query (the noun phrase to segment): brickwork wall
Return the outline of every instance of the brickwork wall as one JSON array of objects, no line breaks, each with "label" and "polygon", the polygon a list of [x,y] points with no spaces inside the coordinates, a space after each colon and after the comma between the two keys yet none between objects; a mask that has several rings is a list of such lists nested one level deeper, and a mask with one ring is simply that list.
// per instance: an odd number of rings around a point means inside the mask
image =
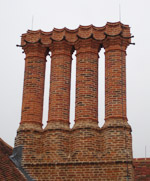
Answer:
[{"label": "brickwork wall", "polygon": [[[129,26],[119,23],[108,23],[103,27],[85,26],[81,26],[75,30],[61,29],[55,29],[51,32],[35,31],[29,31],[25,34],[23,34],[21,44],[26,54],[26,64],[24,86],[22,116],[21,123],[17,132],[15,146],[23,146],[22,160],[21,165],[34,180],[116,180],[134,180],[134,176],[132,158],[132,143],[131,128],[127,121],[126,108],[126,49],[131,40],[130,30]],[[98,53],[103,46],[105,49],[105,59],[106,65],[105,86],[105,123],[101,129],[98,125]],[[52,52],[51,61],[50,93],[49,102],[49,113],[47,125],[45,129],[42,128],[42,116],[43,102],[44,82],[46,57],[48,50]],[[76,84],[76,97],[75,120],[75,125],[71,130],[69,127],[70,96],[70,83],[72,52],[76,50],[77,63]]]},{"label": "brickwork wall", "polygon": [[147,159],[143,158],[136,158],[138,159],[134,159],[133,162],[134,166],[135,178],[136,181],[149,181],[150,179],[150,158],[145,158]]},{"label": "brickwork wall", "polygon": [[[123,164],[117,163],[97,163],[91,162],[93,163],[88,162],[90,163],[81,163],[61,164],[53,165],[51,164],[46,166],[44,165],[31,165],[26,167],[26,169],[30,175],[35,175],[35,176],[39,181],[48,180],[53,180],[58,181],[62,180],[69,181],[95,181],[120,181],[124,180],[125,181],[127,180],[126,174],[126,165],[124,162]],[[129,170],[129,174],[132,175],[132,169],[130,165]]]}]

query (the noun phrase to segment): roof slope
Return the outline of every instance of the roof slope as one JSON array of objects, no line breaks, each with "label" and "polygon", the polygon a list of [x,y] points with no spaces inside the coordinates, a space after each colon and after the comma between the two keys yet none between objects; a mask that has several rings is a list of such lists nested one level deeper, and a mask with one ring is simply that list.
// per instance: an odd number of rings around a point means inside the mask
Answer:
[{"label": "roof slope", "polygon": [[11,161],[9,157],[12,153],[13,148],[6,143],[0,138],[0,180],[6,180],[10,181],[11,180],[20,181],[24,181],[26,180],[24,176],[22,174],[16,167],[12,161]]}]

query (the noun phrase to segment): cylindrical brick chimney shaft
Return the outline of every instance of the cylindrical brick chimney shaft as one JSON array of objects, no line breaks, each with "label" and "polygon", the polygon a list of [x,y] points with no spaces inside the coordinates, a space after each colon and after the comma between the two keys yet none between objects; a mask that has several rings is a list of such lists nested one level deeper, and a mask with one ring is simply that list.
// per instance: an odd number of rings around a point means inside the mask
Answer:
[{"label": "cylindrical brick chimney shaft", "polygon": [[119,36],[120,37],[108,37],[106,41],[104,42],[105,54],[105,120],[109,119],[110,118],[121,118],[126,119],[126,49],[129,43],[128,40],[124,39]]},{"label": "cylindrical brick chimney shaft", "polygon": [[26,55],[25,62],[25,70],[24,81],[23,98],[22,111],[21,124],[24,123],[37,123],[41,125],[42,127],[42,123],[43,103],[44,89],[45,71],[46,57],[48,52],[47,48],[43,47],[40,43],[31,44],[29,43],[24,47],[23,48],[24,50]]},{"label": "cylindrical brick chimney shaft", "polygon": [[98,54],[100,47],[100,43],[97,41],[91,38],[87,39],[79,39],[77,43],[75,44],[75,48],[77,52],[76,55],[77,59],[76,80],[76,102],[75,119],[76,123],[81,121],[82,120],[97,122],[98,124]]},{"label": "cylindrical brick chimney shaft", "polygon": [[69,129],[69,122],[70,102],[70,89],[71,69],[71,64],[72,60],[73,46],[69,44],[65,41],[55,42],[55,41],[51,44],[50,49],[52,53],[51,60],[51,68],[50,85],[50,89],[49,108],[48,123],[47,127],[49,127],[49,125],[56,127],[58,126],[56,125],[63,127],[65,124]]}]

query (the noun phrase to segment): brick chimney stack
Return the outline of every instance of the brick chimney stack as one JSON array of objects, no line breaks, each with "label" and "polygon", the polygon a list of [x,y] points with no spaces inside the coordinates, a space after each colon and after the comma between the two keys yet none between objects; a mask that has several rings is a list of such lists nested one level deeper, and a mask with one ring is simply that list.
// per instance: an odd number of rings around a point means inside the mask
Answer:
[{"label": "brick chimney stack", "polygon": [[[22,115],[20,125],[17,134],[12,158],[19,169],[32,180],[89,180],[93,181],[100,180],[134,180],[133,164],[131,127],[128,123],[126,109],[126,50],[131,41],[130,27],[118,22],[116,23],[107,23],[104,27],[84,26],[80,26],[74,30],[70,30],[66,28],[60,29],[55,29],[51,32],[35,31],[29,31],[22,35],[22,40],[21,45],[26,55],[22,111]],[[98,63],[100,61],[98,54],[101,48],[105,48],[105,122],[101,129],[98,125]],[[46,127],[42,129],[42,119],[43,105],[44,87],[46,56],[51,51],[51,67],[50,84],[49,107],[48,119]],[[70,98],[70,88],[72,53],[76,49],[76,89],[75,124],[72,130],[69,126]]]}]

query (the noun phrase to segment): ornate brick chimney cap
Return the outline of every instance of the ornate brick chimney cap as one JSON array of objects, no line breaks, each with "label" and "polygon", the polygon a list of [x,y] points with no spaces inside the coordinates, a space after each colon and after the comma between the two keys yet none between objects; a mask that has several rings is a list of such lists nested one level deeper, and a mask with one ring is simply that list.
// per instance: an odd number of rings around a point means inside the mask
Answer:
[{"label": "ornate brick chimney cap", "polygon": [[91,37],[96,40],[103,41],[108,36],[121,36],[124,38],[130,38],[131,36],[130,31],[130,27],[127,25],[125,25],[120,22],[113,23],[107,22],[107,24],[105,26],[101,27],[95,27],[94,25],[84,26],[80,25],[77,29],[72,30],[65,27],[61,29],[54,28],[53,30],[49,32],[45,32],[41,30],[34,31],[32,30],[28,30],[27,33],[23,34],[22,33],[21,44],[22,47],[29,43],[36,43],[38,42],[42,44],[47,47],[49,47],[52,42],[55,41],[60,41],[65,40],[72,44],[74,44],[79,38],[83,39],[87,39]]}]

